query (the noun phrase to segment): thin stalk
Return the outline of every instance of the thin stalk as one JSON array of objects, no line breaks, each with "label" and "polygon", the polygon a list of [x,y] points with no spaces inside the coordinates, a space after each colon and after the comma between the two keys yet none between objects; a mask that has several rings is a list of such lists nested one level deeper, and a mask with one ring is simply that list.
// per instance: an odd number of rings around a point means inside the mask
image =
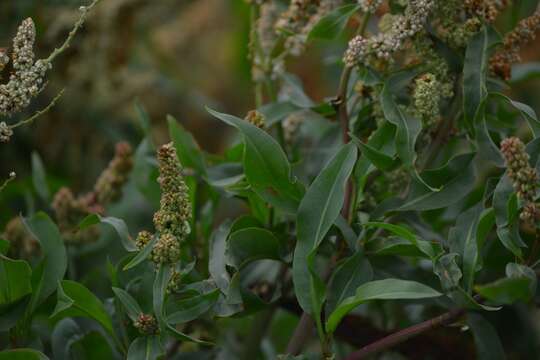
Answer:
[{"label": "thin stalk", "polygon": [[396,345],[405,341],[413,337],[433,329],[452,323],[464,314],[465,310],[463,309],[455,309],[436,317],[404,329],[385,337],[358,350],[350,354],[345,360],[356,360],[363,359],[389,349]]},{"label": "thin stalk", "polygon": [[62,89],[48,105],[44,108],[38,111],[34,114],[28,118],[20,121],[10,126],[11,129],[14,129],[20,126],[25,125],[31,123],[37,118],[41,116],[50,110],[51,108],[55,106],[58,101],[63,95],[66,89]]}]

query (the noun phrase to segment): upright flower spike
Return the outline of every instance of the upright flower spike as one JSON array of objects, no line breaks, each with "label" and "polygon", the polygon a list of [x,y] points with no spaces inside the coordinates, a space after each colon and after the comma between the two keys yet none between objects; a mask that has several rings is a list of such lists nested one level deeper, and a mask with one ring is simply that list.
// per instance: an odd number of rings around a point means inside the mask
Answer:
[{"label": "upright flower spike", "polygon": [[133,166],[132,149],[128,142],[121,142],[116,145],[114,158],[110,162],[107,168],[102,173],[96,182],[94,189],[96,200],[102,206],[110,203],[119,199],[122,193],[122,187],[127,182],[129,174]]},{"label": "upright flower spike", "polygon": [[530,166],[529,161],[529,156],[525,150],[525,146],[519,138],[515,137],[505,138],[501,143],[501,151],[505,159],[508,175],[512,181],[518,197],[524,203],[524,207],[520,215],[523,220],[528,221],[534,221],[537,214],[537,209],[535,203],[535,199],[538,186],[539,177],[535,169]]},{"label": "upright flower spike", "polygon": [[190,232],[190,227],[189,223],[192,213],[191,204],[189,200],[188,189],[181,175],[182,168],[178,159],[175,148],[171,142],[162,146],[158,151],[157,157],[160,175],[158,179],[162,193],[160,201],[160,208],[154,215],[153,219],[155,227],[158,233],[158,238],[152,251],[151,258],[155,263],[172,263],[178,261],[180,254],[180,242],[185,239]]},{"label": "upright flower spike", "polygon": [[440,118],[440,113],[439,106],[441,99],[441,95],[440,84],[434,75],[430,73],[426,73],[416,79],[413,94],[413,99],[414,113],[419,116],[423,123],[425,128],[429,128],[436,124]]},{"label": "upright flower spike", "polygon": [[490,58],[490,71],[494,74],[505,80],[509,80],[511,77],[511,66],[521,60],[519,53],[522,46],[535,39],[536,35],[536,31],[540,28],[540,11],[536,11],[533,15],[520,21],[516,27],[504,37],[502,47]]}]

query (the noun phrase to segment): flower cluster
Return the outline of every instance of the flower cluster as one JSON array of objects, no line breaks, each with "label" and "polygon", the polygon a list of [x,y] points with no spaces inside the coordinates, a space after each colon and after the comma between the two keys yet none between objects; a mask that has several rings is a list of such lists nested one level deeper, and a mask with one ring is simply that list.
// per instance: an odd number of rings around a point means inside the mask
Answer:
[{"label": "flower cluster", "polygon": [[288,116],[283,120],[283,124],[284,138],[287,143],[292,143],[297,133],[299,128],[304,121],[305,117],[303,116],[301,112],[294,112]]},{"label": "flower cluster", "polygon": [[136,329],[143,335],[154,335],[159,333],[159,329],[157,321],[153,315],[141,313],[138,317],[133,324]]},{"label": "flower cluster", "polygon": [[512,64],[520,61],[519,53],[521,46],[535,39],[536,33],[540,26],[540,11],[537,11],[531,16],[520,21],[515,29],[514,29],[504,37],[503,44],[501,48],[490,58],[490,71],[494,74],[505,80],[509,80],[511,76],[511,66]]},{"label": "flower cluster", "polygon": [[[192,215],[192,210],[188,194],[188,189],[182,177],[182,168],[178,159],[175,148],[171,142],[162,146],[158,151],[157,157],[160,175],[158,181],[162,192],[160,202],[160,208],[154,215],[153,220],[156,231],[157,240],[154,245],[151,253],[150,258],[155,264],[172,263],[178,261],[180,254],[180,244],[190,232],[190,227],[189,222]],[[139,250],[150,241],[153,235],[145,230],[139,233],[136,242]]]},{"label": "flower cluster", "polygon": [[260,45],[263,52],[267,55],[271,52],[275,44],[277,37],[274,28],[279,15],[278,7],[273,1],[269,1],[264,3],[260,5],[260,14],[256,24],[257,28],[257,33]]},{"label": "flower cluster", "polygon": [[0,72],[3,71],[4,67],[8,64],[10,59],[9,58],[5,49],[0,49]]},{"label": "flower cluster", "polygon": [[281,14],[275,26],[276,30],[286,35],[285,47],[291,55],[299,55],[304,49],[308,34],[324,15],[341,4],[342,0],[292,0],[287,10]]},{"label": "flower cluster", "polygon": [[99,232],[97,228],[93,227],[80,231],[77,227],[80,221],[89,214],[94,213],[104,213],[105,206],[119,199],[121,195],[122,188],[128,180],[128,176],[132,168],[132,152],[131,147],[128,143],[122,142],[116,145],[115,155],[98,179],[94,187],[94,191],[76,197],[70,189],[65,187],[61,188],[55,195],[52,204],[56,219],[65,241],[71,244],[78,244],[91,242],[96,240],[99,236]]},{"label": "flower cluster", "polygon": [[539,178],[536,171],[529,163],[529,156],[525,150],[525,146],[519,138],[515,137],[505,138],[501,143],[501,150],[506,162],[508,176],[512,181],[518,197],[524,204],[524,208],[521,214],[521,219],[530,221],[535,219],[537,211],[535,201]]},{"label": "flower cluster", "polygon": [[8,222],[2,235],[10,244],[7,255],[12,258],[19,259],[29,259],[38,254],[40,248],[37,240],[27,232],[22,222],[20,217],[15,217]]},{"label": "flower cluster", "polygon": [[13,134],[13,131],[11,127],[4,122],[0,122],[0,142],[8,142]]},{"label": "flower cluster", "polygon": [[368,13],[374,13],[382,3],[384,1],[382,0],[358,0],[358,2],[362,11]]},{"label": "flower cluster", "polygon": [[358,65],[366,65],[376,60],[390,61],[393,54],[402,49],[406,40],[412,37],[422,29],[433,7],[433,0],[410,0],[403,15],[397,15],[392,17],[392,23],[389,31],[380,33],[375,36],[366,39],[360,35],[353,38],[349,43],[348,48],[344,55],[344,63],[350,67]]},{"label": "flower cluster", "polygon": [[440,118],[440,110],[439,108],[442,95],[440,88],[441,86],[434,74],[430,73],[426,73],[416,79],[413,92],[413,113],[422,120],[425,128],[430,128],[438,122]]},{"label": "flower cluster", "polygon": [[116,144],[114,157],[106,168],[99,177],[95,184],[94,191],[97,202],[102,205],[110,203],[119,199],[120,198],[123,185],[127,182],[128,176],[133,166],[132,149],[128,142],[121,142]]},{"label": "flower cluster", "polygon": [[488,23],[492,23],[497,17],[500,12],[509,2],[508,0],[465,0],[463,1],[466,12],[472,15],[478,17],[482,19]]},{"label": "flower cluster", "polygon": [[5,116],[10,116],[21,111],[29,105],[32,98],[36,96],[43,85],[45,73],[51,68],[51,63],[47,60],[35,60],[33,49],[36,34],[34,22],[30,17],[22,22],[13,41],[13,51],[12,56],[14,72],[10,76],[9,81],[5,84],[0,84],[0,115]]},{"label": "flower cluster", "polygon": [[256,110],[250,110],[245,117],[245,120],[257,127],[263,129],[266,127],[265,117],[263,114]]}]

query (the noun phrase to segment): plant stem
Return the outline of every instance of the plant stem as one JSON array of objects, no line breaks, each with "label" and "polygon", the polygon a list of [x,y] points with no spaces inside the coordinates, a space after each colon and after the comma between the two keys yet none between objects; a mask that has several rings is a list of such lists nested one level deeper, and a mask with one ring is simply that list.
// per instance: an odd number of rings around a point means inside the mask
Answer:
[{"label": "plant stem", "polygon": [[55,106],[57,102],[63,95],[66,89],[62,89],[48,105],[44,108],[38,111],[34,114],[28,118],[24,120],[22,120],[10,126],[11,129],[17,128],[17,127],[31,123],[37,118],[49,111],[51,108]]},{"label": "plant stem", "polygon": [[453,322],[465,313],[465,309],[455,309],[436,317],[415,325],[409,327],[383,338],[364,347],[350,354],[345,360],[356,360],[363,359],[388,349],[413,337],[438,327],[446,325]]},{"label": "plant stem", "polygon": [[[348,128],[349,128],[349,119],[347,107],[347,95],[349,82],[353,68],[345,66],[340,77],[336,99],[337,111],[342,130],[343,143],[348,143],[350,139]],[[287,354],[296,355],[301,351],[304,345],[310,337],[313,326],[313,318],[304,311],[290,341],[287,346]],[[341,213],[346,220],[349,220],[351,200],[353,189],[352,179],[348,179],[345,192],[344,201]],[[370,13],[365,13],[362,23],[358,29],[355,35],[362,35],[365,31],[370,17]],[[322,280],[326,283],[332,272],[333,266],[329,266]],[[323,352],[325,349],[327,344],[323,344]]]}]

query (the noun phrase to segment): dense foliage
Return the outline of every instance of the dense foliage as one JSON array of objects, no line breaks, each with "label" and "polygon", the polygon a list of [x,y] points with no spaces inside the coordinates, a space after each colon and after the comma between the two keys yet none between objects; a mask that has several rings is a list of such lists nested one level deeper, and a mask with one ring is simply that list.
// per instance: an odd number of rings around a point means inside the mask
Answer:
[{"label": "dense foliage", "polygon": [[[167,116],[169,142],[158,145],[152,135],[152,122],[141,101],[134,102],[142,135],[139,143],[117,142],[113,157],[89,190],[51,185],[52,179],[38,153],[32,153],[32,191],[21,195],[27,201],[5,225],[0,244],[0,359],[159,359],[360,359],[372,357],[388,359],[535,359],[540,351],[537,320],[537,273],[540,266],[540,211],[537,205],[540,163],[540,122],[532,108],[507,96],[516,82],[538,76],[538,67],[521,63],[521,49],[534,39],[540,20],[536,1],[476,0],[250,0],[249,57],[256,109],[234,116],[206,107],[212,117],[235,130],[238,136],[221,154],[206,153],[177,119]],[[111,0],[95,0],[80,10],[64,43],[43,59],[35,60],[36,26],[31,18],[21,21],[9,48],[0,50],[0,71],[5,76],[0,87],[0,139],[2,149],[13,145],[15,133],[55,107],[63,92],[29,118],[19,117],[44,90],[56,62],[74,42],[86,41],[78,32],[95,9]],[[307,95],[299,78],[288,71],[287,64],[314,43],[323,45],[331,55],[336,94],[319,102]],[[9,176],[0,185],[0,197],[20,180],[9,168]],[[500,28],[498,18],[523,13],[506,28]]]}]

